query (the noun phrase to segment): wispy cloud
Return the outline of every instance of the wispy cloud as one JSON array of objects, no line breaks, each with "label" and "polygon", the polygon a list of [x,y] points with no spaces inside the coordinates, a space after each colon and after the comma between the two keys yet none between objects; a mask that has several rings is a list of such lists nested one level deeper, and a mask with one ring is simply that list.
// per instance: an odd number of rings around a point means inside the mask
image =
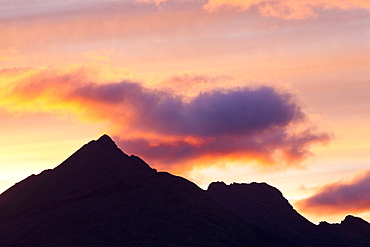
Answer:
[{"label": "wispy cloud", "polygon": [[205,6],[206,10],[215,11],[224,8],[232,9],[238,11],[248,10],[254,7],[260,11],[262,15],[288,19],[304,19],[316,16],[320,11],[331,9],[349,10],[359,8],[370,10],[370,3],[362,0],[343,0],[339,1],[331,0],[319,0],[313,1],[305,0],[301,1],[289,0],[258,0],[248,1],[234,0],[230,1],[220,0],[210,0]]},{"label": "wispy cloud", "polygon": [[[315,17],[322,11],[333,9],[347,10],[360,9],[365,9],[370,10],[370,4],[368,1],[360,0],[341,0],[337,1],[333,0],[315,0],[317,1],[303,0],[299,1],[293,0],[252,0],[248,1],[240,0],[211,0],[207,1],[185,0],[180,3],[188,2],[193,3],[201,3],[204,9],[211,12],[214,12],[227,9],[239,12],[253,9],[257,9],[263,16],[276,17],[286,19],[303,19]],[[178,3],[177,1],[167,0],[136,0],[139,2],[154,3],[161,7],[165,7],[167,5],[165,4]]]}]

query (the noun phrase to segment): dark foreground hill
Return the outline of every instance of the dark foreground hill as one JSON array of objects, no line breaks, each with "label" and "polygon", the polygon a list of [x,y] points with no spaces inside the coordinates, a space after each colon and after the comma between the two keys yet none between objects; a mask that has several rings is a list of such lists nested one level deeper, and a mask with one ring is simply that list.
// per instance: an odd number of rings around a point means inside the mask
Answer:
[{"label": "dark foreground hill", "polygon": [[18,183],[0,195],[0,247],[32,246],[43,247],[57,247],[130,246],[145,247],[156,246],[160,247],[195,246],[203,247],[276,246],[370,246],[370,223],[349,215],[341,224],[331,224],[323,223],[316,226],[297,213],[277,189],[263,183],[225,185],[221,182],[213,183],[204,191],[188,180],[163,172],[157,172],[138,157],[124,154],[108,136],[104,135],[96,141],[91,141],[53,170],[47,170],[38,175],[33,175]]}]

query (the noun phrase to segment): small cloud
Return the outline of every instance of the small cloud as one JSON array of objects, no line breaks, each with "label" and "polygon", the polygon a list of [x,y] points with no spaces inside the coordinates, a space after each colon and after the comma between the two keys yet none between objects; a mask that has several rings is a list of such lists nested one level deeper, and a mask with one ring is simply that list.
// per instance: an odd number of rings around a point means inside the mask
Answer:
[{"label": "small cloud", "polygon": [[359,213],[365,212],[370,210],[370,169],[362,174],[355,177],[349,181],[341,181],[323,186],[317,193],[312,196],[297,202],[296,206],[303,212],[308,214],[323,215],[329,215]]},{"label": "small cloud", "polygon": [[12,47],[7,47],[9,48],[1,49],[0,50],[0,61],[4,61],[15,60],[19,58],[20,56],[20,50],[16,49]]},{"label": "small cloud", "polygon": [[100,50],[89,51],[83,52],[83,56],[85,56],[89,61],[94,62],[109,62],[110,60],[111,55],[114,54],[114,50],[112,49],[98,49]]}]

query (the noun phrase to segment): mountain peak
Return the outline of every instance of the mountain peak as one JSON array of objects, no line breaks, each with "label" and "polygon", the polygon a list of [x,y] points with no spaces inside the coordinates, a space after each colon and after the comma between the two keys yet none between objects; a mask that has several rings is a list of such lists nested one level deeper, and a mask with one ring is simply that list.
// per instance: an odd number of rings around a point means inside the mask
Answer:
[{"label": "mountain peak", "polygon": [[113,149],[117,148],[117,146],[113,140],[106,134],[103,135],[97,140],[96,141],[101,148],[106,149]]},{"label": "mountain peak", "polygon": [[155,171],[150,166],[138,157],[129,156],[123,152],[107,134],[103,134],[99,139],[90,141],[90,142],[82,147],[55,169],[62,170],[66,170],[66,172],[72,173],[71,176],[77,174],[81,175],[82,174],[89,175],[91,179],[92,173],[94,173],[93,177],[101,177],[104,173],[108,176],[118,176],[118,174],[123,173],[122,176],[126,176],[147,171]]},{"label": "mountain peak", "polygon": [[340,223],[343,225],[350,226],[348,225],[359,226],[363,226],[370,227],[369,223],[361,218],[350,215],[347,215],[343,221]]},{"label": "mountain peak", "polygon": [[218,182],[213,182],[210,184],[209,185],[207,190],[209,191],[210,190],[216,190],[214,189],[218,190],[221,189],[221,190],[228,187],[228,185],[227,185],[222,181],[216,181]]}]

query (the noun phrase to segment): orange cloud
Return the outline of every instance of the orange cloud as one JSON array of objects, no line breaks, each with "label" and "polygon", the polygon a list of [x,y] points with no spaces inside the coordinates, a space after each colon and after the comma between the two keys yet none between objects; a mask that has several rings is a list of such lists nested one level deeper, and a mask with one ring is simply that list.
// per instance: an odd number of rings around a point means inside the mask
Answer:
[{"label": "orange cloud", "polygon": [[264,86],[251,88],[245,87],[204,92],[187,100],[168,91],[143,87],[141,84],[127,80],[101,83],[92,81],[86,69],[65,70],[49,69],[28,71],[16,81],[12,83],[12,87],[3,95],[0,107],[11,112],[46,112],[61,115],[72,114],[82,121],[105,122],[110,126],[112,132],[116,135],[123,150],[140,155],[152,163],[172,167],[202,158],[213,159],[230,156],[252,159],[279,167],[284,167],[299,163],[310,155],[309,148],[314,143],[328,141],[328,134],[318,132],[307,126],[307,118],[293,94],[286,91]]},{"label": "orange cloud", "polygon": [[349,181],[341,181],[323,186],[317,193],[310,197],[297,202],[296,206],[301,211],[308,214],[319,215],[334,215],[343,213],[348,214],[365,212],[370,210],[370,169],[368,171],[355,177]]}]

